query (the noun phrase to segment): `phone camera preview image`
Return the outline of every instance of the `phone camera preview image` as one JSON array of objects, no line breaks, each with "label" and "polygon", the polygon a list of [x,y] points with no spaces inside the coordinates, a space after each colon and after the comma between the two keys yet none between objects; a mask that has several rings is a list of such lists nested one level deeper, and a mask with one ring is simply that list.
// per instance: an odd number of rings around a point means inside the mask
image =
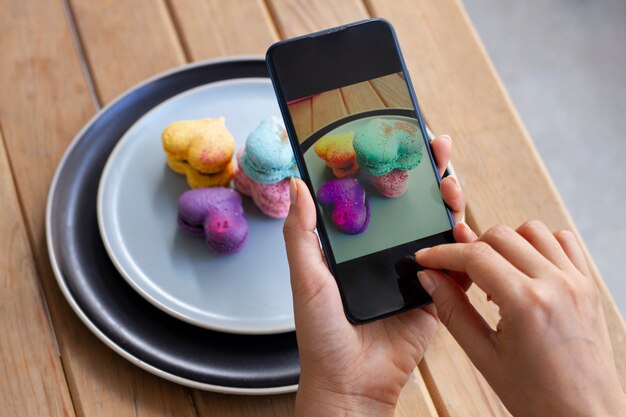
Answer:
[{"label": "phone camera preview image", "polygon": [[451,226],[427,152],[424,138],[417,119],[403,73],[398,72],[373,79],[290,101],[288,106],[304,158],[309,177],[315,192],[334,257],[337,264],[355,259],[449,230]]}]

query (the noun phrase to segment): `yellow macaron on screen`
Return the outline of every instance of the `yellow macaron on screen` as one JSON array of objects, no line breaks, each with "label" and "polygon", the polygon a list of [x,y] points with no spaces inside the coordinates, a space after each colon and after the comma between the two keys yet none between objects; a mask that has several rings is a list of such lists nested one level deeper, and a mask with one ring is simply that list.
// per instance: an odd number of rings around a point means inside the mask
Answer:
[{"label": "yellow macaron on screen", "polygon": [[451,229],[451,223],[439,190],[437,181],[403,73],[395,73],[288,101],[288,107],[294,129],[300,144],[309,178],[312,184],[335,260],[338,264],[387,249],[442,233]]}]

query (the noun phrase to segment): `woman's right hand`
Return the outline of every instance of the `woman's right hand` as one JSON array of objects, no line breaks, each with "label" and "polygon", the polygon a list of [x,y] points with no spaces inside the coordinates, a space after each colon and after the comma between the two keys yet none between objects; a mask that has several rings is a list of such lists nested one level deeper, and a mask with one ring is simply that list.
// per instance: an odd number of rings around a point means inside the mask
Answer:
[{"label": "woman's right hand", "polygon": [[[574,235],[569,232],[552,233],[542,222],[530,221],[515,230],[505,226],[494,227],[473,243],[441,245],[418,252],[415,260],[428,269],[418,274],[422,285],[432,296],[439,317],[514,416],[623,416],[626,412],[626,397],[619,381],[599,294],[588,267],[583,253]],[[441,269],[466,273],[472,281],[487,293],[489,299],[498,305],[501,319],[494,331],[470,303],[462,288]]]}]

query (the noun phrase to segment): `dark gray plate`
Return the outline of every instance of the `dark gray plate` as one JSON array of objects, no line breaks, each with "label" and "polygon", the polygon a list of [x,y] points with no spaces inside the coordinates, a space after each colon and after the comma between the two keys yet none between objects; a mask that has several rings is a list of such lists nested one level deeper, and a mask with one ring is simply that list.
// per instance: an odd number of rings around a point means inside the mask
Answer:
[{"label": "dark gray plate", "polygon": [[207,390],[245,394],[265,394],[295,391],[299,376],[299,361],[294,333],[256,336],[221,333],[197,327],[175,319],[152,305],[136,293],[119,274],[107,255],[99,233],[96,210],[98,184],[106,161],[115,145],[134,122],[157,105],[173,96],[198,86],[224,80],[240,78],[267,77],[264,60],[255,56],[208,61],[183,67],[160,75],[134,88],[110,104],[95,116],[76,137],[66,153],[56,173],[49,195],[46,220],[48,246],[52,265],[59,284],[69,303],[84,323],[106,344],[128,360],[153,373],[179,383]]}]

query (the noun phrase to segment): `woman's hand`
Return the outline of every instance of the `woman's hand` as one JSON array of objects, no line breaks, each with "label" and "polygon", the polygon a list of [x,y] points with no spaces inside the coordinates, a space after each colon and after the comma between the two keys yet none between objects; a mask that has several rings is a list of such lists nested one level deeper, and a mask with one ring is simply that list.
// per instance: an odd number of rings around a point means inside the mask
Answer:
[{"label": "woman's hand", "polygon": [[[366,415],[379,416],[392,415],[401,389],[422,357],[437,326],[437,320],[432,306],[406,312],[371,323],[357,326],[350,324],[345,317],[337,285],[326,265],[315,233],[316,215],[313,201],[306,185],[301,180],[291,180],[291,209],[283,227],[291,275],[297,338],[301,360],[301,376],[296,402],[296,415],[300,417],[310,415],[331,417],[337,415]],[[465,199],[456,179],[448,177],[441,184],[442,195],[453,211],[455,219],[460,222],[464,213]],[[442,136],[435,139],[431,145],[441,173],[446,168],[451,152],[450,137]],[[475,235],[466,225],[459,223],[454,231],[456,240],[466,242],[474,239]]]},{"label": "woman's hand", "polygon": [[[583,253],[574,235],[569,232],[552,233],[542,222],[530,221],[515,230],[505,226],[495,226],[473,243],[443,245],[419,251],[415,257],[420,264],[431,269],[418,273],[422,285],[432,296],[440,318],[513,415],[518,416],[617,416],[626,413],[626,400],[617,375],[607,328],[597,288],[591,276]],[[469,302],[463,290],[440,269],[466,273],[475,284],[482,288],[499,308],[501,318],[495,330],[491,328]]]}]

